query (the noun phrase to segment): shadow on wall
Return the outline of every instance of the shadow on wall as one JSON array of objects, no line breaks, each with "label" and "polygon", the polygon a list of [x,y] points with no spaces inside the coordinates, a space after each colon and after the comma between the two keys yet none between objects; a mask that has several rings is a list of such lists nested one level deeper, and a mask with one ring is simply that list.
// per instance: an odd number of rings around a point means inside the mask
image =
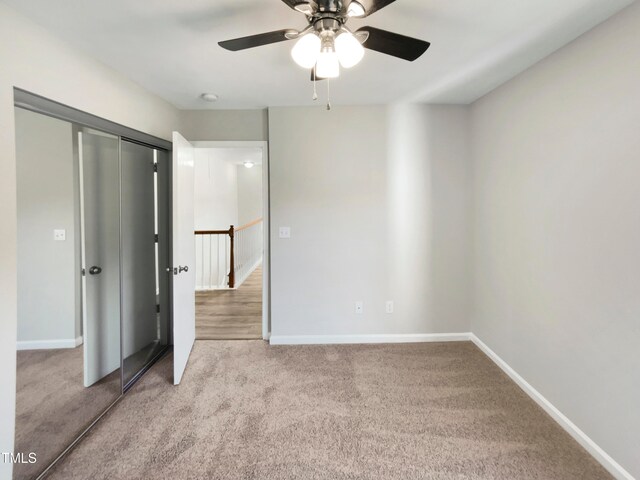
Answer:
[{"label": "shadow on wall", "polygon": [[444,333],[470,331],[471,285],[470,192],[472,179],[469,149],[468,108],[418,105],[412,104],[397,104],[388,108],[387,212],[389,291],[397,306],[397,314],[423,322],[422,331]]}]

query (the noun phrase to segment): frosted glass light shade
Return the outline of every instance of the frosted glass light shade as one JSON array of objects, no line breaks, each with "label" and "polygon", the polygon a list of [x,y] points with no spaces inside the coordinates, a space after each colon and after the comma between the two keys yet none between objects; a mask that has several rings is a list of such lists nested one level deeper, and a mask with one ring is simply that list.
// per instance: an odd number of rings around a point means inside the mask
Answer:
[{"label": "frosted glass light shade", "polygon": [[358,2],[354,0],[349,4],[349,6],[347,11],[347,15],[350,17],[360,17],[364,16],[366,12],[365,11],[363,6]]},{"label": "frosted glass light shade", "polygon": [[301,37],[294,46],[291,51],[291,55],[294,61],[300,66],[306,69],[310,69],[315,65],[319,55],[321,46],[321,41],[319,37],[312,32]]},{"label": "frosted glass light shade", "polygon": [[341,65],[345,68],[353,67],[361,61],[364,55],[364,48],[356,38],[354,35],[348,32],[343,32],[335,39],[335,48]]},{"label": "frosted glass light shade", "polygon": [[319,55],[317,60],[316,69],[316,73],[317,77],[322,78],[335,78],[339,76],[339,69],[340,67],[338,58],[337,53],[328,49],[322,51]]}]

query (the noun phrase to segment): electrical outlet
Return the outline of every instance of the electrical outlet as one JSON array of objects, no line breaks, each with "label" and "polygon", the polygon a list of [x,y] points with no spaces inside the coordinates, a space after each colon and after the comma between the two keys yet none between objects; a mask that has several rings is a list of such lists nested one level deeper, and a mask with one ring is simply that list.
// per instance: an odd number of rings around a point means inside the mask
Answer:
[{"label": "electrical outlet", "polygon": [[361,301],[357,301],[355,304],[355,313],[358,314],[362,314],[363,312],[363,302]]},{"label": "electrical outlet", "polygon": [[394,302],[391,300],[387,300],[386,303],[385,310],[387,314],[392,314],[394,311]]},{"label": "electrical outlet", "polygon": [[292,237],[291,236],[291,232],[290,227],[279,227],[279,238],[283,239]]},{"label": "electrical outlet", "polygon": [[55,229],[54,232],[54,240],[57,241],[65,241],[66,239],[66,230],[62,229]]}]

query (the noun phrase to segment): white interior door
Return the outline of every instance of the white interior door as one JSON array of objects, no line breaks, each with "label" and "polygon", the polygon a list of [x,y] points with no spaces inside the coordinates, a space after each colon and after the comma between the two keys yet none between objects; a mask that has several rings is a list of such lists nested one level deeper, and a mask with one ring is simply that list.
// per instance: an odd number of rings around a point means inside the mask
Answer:
[{"label": "white interior door", "polygon": [[173,331],[174,353],[174,384],[179,384],[184,373],[195,338],[195,247],[194,224],[194,181],[195,151],[193,146],[178,133],[173,132],[173,160],[172,164],[173,186],[173,207],[172,211],[173,237]]}]

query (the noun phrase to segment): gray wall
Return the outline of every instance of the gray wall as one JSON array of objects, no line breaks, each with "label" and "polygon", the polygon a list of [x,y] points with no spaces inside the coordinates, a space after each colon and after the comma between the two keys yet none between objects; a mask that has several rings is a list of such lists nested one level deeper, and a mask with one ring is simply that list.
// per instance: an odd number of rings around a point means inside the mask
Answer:
[{"label": "gray wall", "polygon": [[181,132],[189,141],[266,141],[268,136],[268,118],[267,109],[262,110],[194,110],[182,111]]},{"label": "gray wall", "polygon": [[240,226],[262,217],[263,213],[262,205],[263,201],[262,194],[262,165],[255,165],[251,168],[247,168],[242,165],[237,165],[237,196],[238,218],[238,225]]},{"label": "gray wall", "polygon": [[[471,181],[468,160],[465,108],[455,107],[399,106],[391,107],[335,107],[330,113],[322,108],[273,108],[269,110],[271,217],[271,250],[272,336],[363,334],[411,334],[469,332],[468,245],[468,194]],[[278,239],[279,226],[291,226],[291,239]],[[385,300],[395,300],[395,314],[385,314]],[[354,301],[364,301],[364,315],[355,315]]]},{"label": "gray wall", "polygon": [[[80,239],[76,232],[77,215],[76,200],[78,186],[73,147],[72,124],[21,109],[15,109],[17,175],[18,241],[18,342],[26,342],[50,340],[73,340],[80,335],[80,296],[77,292],[79,248]],[[66,241],[54,241],[53,234],[54,229],[66,229]]]},{"label": "gray wall", "polygon": [[599,445],[633,475],[640,478],[640,163],[640,90],[637,83],[640,76],[640,4],[635,4],[473,105],[472,114],[473,146],[475,165],[475,314],[472,331]]}]

